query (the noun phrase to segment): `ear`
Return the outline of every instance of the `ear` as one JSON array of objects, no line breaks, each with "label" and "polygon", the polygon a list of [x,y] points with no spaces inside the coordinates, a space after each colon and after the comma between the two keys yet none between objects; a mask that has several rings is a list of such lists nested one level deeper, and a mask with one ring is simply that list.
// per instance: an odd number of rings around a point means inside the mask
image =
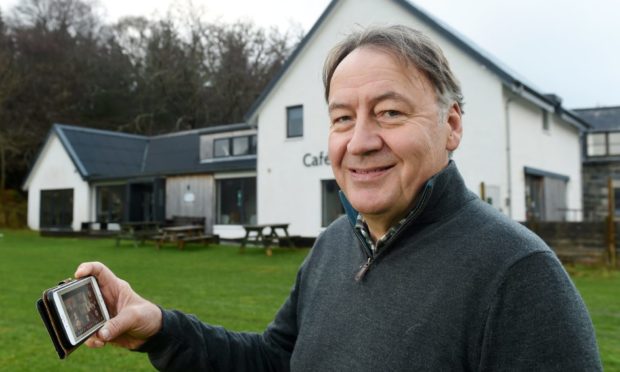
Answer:
[{"label": "ear", "polygon": [[446,149],[450,152],[456,150],[460,143],[462,136],[463,132],[462,123],[462,114],[459,105],[455,102],[449,109],[446,115],[446,123],[448,127],[448,136],[446,145]]}]

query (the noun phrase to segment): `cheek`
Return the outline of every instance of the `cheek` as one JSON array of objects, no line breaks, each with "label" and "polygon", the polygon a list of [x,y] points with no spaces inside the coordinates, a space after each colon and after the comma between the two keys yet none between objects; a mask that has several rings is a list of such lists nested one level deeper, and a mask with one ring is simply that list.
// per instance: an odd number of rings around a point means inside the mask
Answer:
[{"label": "cheek", "polygon": [[340,166],[346,150],[347,141],[345,137],[340,134],[331,133],[329,136],[328,145],[328,154],[332,167],[334,170]]}]

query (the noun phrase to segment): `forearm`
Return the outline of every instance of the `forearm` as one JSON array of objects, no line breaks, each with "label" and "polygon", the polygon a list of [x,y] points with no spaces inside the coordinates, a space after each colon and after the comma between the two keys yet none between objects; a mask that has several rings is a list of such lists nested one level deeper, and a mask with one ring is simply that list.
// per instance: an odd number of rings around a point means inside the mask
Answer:
[{"label": "forearm", "polygon": [[279,350],[277,346],[266,341],[264,336],[259,334],[233,332],[203,323],[193,316],[177,311],[170,311],[162,310],[163,324],[161,331],[140,347],[138,351],[147,352],[151,362],[157,369],[170,371],[203,370],[207,371],[234,370],[271,371],[288,370],[288,361],[290,354]]}]

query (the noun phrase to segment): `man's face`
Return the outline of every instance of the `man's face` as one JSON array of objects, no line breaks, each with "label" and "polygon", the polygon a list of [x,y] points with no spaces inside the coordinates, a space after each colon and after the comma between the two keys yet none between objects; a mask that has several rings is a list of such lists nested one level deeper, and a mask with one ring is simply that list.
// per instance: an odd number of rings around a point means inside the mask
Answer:
[{"label": "man's face", "polygon": [[457,149],[461,134],[461,114],[457,104],[451,107],[440,123],[440,111],[434,89],[426,77],[415,67],[405,65],[386,52],[370,47],[362,47],[353,51],[338,65],[331,80],[328,101],[331,124],[329,139],[329,156],[337,182],[351,203],[365,218],[390,226],[406,215],[422,186],[428,179],[447,165],[449,151]]}]

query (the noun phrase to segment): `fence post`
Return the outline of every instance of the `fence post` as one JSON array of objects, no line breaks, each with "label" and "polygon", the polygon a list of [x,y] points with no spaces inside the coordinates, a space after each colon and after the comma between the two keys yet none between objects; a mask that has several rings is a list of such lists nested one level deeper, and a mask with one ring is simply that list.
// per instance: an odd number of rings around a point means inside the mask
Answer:
[{"label": "fence post", "polygon": [[485,184],[486,183],[482,182],[480,184],[480,198],[485,202],[487,202],[486,195],[486,189]]},{"label": "fence post", "polygon": [[612,268],[616,268],[616,251],[615,216],[615,195],[613,187],[613,182],[611,177],[608,177],[608,214],[607,218],[608,226],[607,232],[608,248],[608,252],[609,262]]}]

